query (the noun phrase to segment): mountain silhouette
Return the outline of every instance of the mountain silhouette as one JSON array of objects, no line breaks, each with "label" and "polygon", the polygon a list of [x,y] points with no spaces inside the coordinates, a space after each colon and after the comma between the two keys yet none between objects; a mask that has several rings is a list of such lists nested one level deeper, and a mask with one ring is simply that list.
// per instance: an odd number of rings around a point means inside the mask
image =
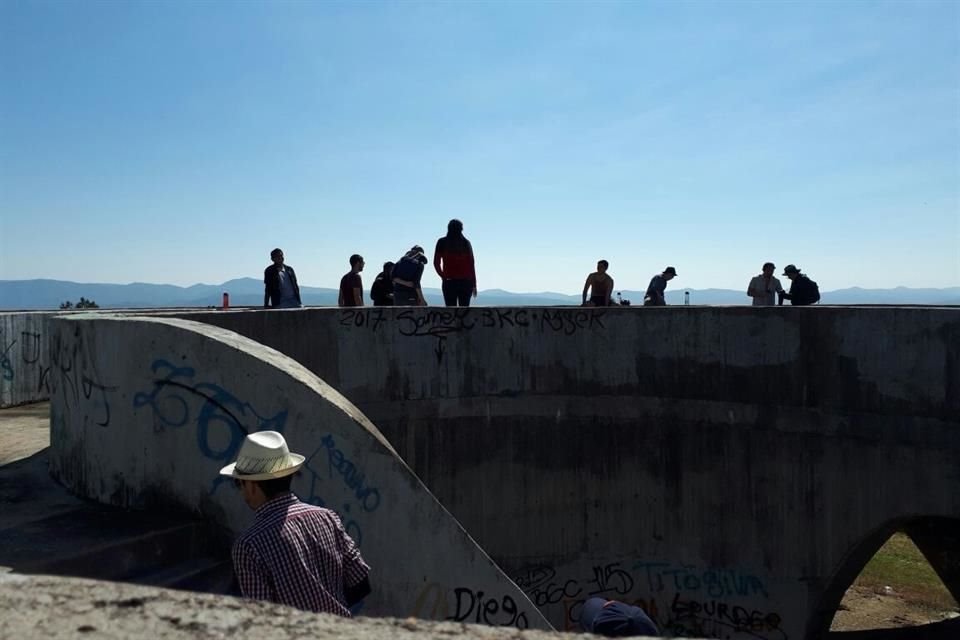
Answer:
[{"label": "mountain silhouette", "polygon": [[[65,301],[77,302],[81,296],[94,301],[102,308],[150,308],[173,307],[201,308],[221,305],[223,292],[230,293],[230,306],[261,306],[263,302],[263,282],[255,278],[238,278],[217,285],[197,284],[187,287],[165,284],[137,283],[124,284],[84,283],[45,279],[23,280],[0,280],[0,309],[38,310],[57,309]],[[855,287],[831,291],[822,291],[822,304],[854,305],[960,305],[960,287],[935,289],[899,287],[890,289],[866,289]],[[566,306],[579,304],[581,296],[550,292],[519,293],[496,289],[480,291],[475,304],[479,306]],[[691,305],[743,305],[751,303],[744,291],[721,289],[687,289],[669,287],[665,296],[669,305],[683,305],[685,292],[689,292]],[[305,306],[336,306],[338,289],[301,286],[301,296]],[[622,298],[636,305],[642,304],[643,292],[631,290],[620,290]],[[426,288],[424,294],[430,304],[442,305],[442,295],[439,289]]]}]

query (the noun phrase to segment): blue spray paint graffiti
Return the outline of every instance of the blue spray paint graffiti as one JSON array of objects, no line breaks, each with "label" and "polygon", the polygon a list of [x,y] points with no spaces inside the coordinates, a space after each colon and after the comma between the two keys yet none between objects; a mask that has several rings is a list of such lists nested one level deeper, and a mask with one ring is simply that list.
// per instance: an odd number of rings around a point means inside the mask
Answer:
[{"label": "blue spray paint graffiti", "polygon": [[[219,385],[195,380],[197,374],[194,368],[177,366],[164,359],[156,359],[150,369],[157,377],[153,382],[153,390],[135,394],[133,404],[135,408],[148,407],[153,411],[155,431],[161,432],[169,428],[178,429],[190,423],[196,424],[196,444],[201,455],[212,460],[227,463],[234,459],[247,433],[264,430],[282,431],[285,425],[288,411],[284,410],[268,417],[263,416],[250,405]],[[211,493],[215,492],[227,478],[218,476],[213,482]],[[197,401],[201,403],[197,411],[191,411]]]},{"label": "blue spray paint graffiti", "polygon": [[370,513],[377,510],[381,503],[381,495],[378,489],[370,486],[365,474],[337,445],[332,434],[326,434],[321,441],[321,446],[307,460],[305,468],[310,478],[310,490],[308,502],[327,508],[326,502],[320,495],[324,479],[331,480],[339,478],[345,487],[351,491],[351,496],[356,502],[352,506],[350,501],[344,503],[342,509],[330,508],[337,512],[344,524],[345,528],[359,547],[362,541],[362,530],[356,520],[350,517],[351,509],[355,506],[362,512]]}]

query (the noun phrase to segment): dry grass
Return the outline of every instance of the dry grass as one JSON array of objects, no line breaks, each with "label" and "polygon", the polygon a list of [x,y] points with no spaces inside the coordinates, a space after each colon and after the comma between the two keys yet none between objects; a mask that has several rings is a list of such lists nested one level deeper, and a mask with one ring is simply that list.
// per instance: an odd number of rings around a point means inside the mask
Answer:
[{"label": "dry grass", "polygon": [[937,611],[958,610],[958,605],[921,552],[905,534],[897,533],[892,536],[869,562],[853,584],[876,590],[880,590],[887,586],[891,587],[900,597],[917,605]]}]

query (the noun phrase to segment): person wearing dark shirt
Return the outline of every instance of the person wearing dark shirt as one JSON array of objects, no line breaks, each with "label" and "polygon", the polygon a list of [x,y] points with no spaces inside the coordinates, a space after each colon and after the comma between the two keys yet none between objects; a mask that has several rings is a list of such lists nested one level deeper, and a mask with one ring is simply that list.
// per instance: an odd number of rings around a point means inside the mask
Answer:
[{"label": "person wearing dark shirt", "polygon": [[665,306],[665,290],[668,282],[678,274],[673,266],[669,266],[660,274],[655,275],[651,280],[646,291],[644,302],[644,306]]},{"label": "person wearing dark shirt", "polygon": [[448,224],[448,230],[446,236],[439,238],[436,244],[433,264],[442,281],[442,288],[445,305],[449,307],[469,307],[471,298],[477,296],[477,285],[473,250],[470,241],[463,236],[463,222],[453,218]]},{"label": "person wearing dark shirt", "polygon": [[427,306],[420,284],[424,267],[428,260],[424,254],[421,246],[415,244],[394,266],[391,276],[393,286],[394,306]]},{"label": "person wearing dark shirt", "polygon": [[593,306],[608,306],[612,305],[611,296],[614,285],[614,280],[607,272],[609,264],[607,260],[600,260],[597,264],[597,271],[588,276],[583,289],[582,296],[582,304],[587,306],[587,297],[588,289],[590,292],[590,304]]},{"label": "person wearing dark shirt", "polygon": [[783,275],[791,280],[791,284],[789,293],[780,292],[780,305],[784,299],[790,300],[792,305],[797,306],[813,305],[820,300],[819,288],[817,284],[807,276],[800,271],[794,264],[788,264],[784,270]]},{"label": "person wearing dark shirt", "polygon": [[384,263],[382,272],[377,275],[371,287],[370,296],[374,306],[389,306],[393,305],[393,296],[392,273],[394,263],[389,261]]},{"label": "person wearing dark shirt", "polygon": [[273,264],[267,267],[264,272],[264,283],[265,287],[264,302],[264,308],[296,308],[302,306],[299,289],[295,273],[292,267],[284,264],[284,255],[281,249],[275,248],[270,255]]},{"label": "person wearing dark shirt", "polygon": [[362,291],[362,280],[360,274],[365,264],[361,255],[354,254],[350,256],[351,271],[343,276],[340,282],[339,297],[338,304],[342,307],[351,307],[364,306]]},{"label": "person wearing dark shirt", "polygon": [[593,597],[584,602],[580,615],[580,624],[583,630],[590,633],[607,637],[659,636],[659,631],[656,625],[640,607],[629,605],[619,601]]}]

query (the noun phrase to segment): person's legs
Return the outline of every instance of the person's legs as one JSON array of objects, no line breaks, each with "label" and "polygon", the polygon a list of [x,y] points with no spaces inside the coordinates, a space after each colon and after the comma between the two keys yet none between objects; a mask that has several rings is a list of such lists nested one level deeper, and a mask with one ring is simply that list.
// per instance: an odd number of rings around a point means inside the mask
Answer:
[{"label": "person's legs", "polygon": [[458,280],[457,282],[456,295],[458,304],[462,307],[469,307],[473,288],[472,282],[468,280]]},{"label": "person's legs", "polygon": [[411,288],[400,285],[394,285],[394,306],[417,306],[418,300],[415,290]]},{"label": "person's legs", "polygon": [[445,306],[452,307],[457,306],[457,288],[456,283],[459,281],[451,280],[444,280],[442,283],[442,290]]}]

